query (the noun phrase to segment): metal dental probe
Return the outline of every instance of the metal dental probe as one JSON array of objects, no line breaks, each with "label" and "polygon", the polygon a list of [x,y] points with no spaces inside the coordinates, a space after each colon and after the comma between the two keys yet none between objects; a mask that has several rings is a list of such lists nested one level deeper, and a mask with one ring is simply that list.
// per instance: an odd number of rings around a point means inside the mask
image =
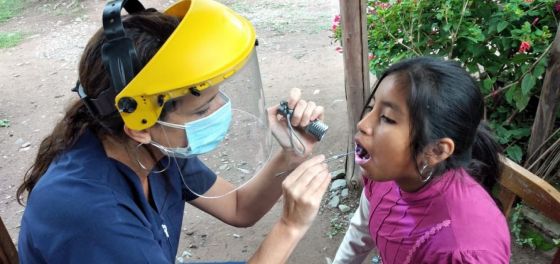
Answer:
[{"label": "metal dental probe", "polygon": [[[328,158],[323,161],[324,163],[328,163],[332,161],[337,160],[341,158],[355,153],[353,150],[352,152],[344,153],[340,153],[332,156]],[[284,171],[280,172],[275,175],[276,177],[281,176],[283,176],[291,172],[292,170],[288,171]]]}]

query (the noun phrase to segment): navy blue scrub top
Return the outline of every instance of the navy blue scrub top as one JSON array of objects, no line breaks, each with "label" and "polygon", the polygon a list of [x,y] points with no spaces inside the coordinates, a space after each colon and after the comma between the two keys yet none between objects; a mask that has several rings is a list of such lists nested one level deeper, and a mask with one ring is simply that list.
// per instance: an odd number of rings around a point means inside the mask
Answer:
[{"label": "navy blue scrub top", "polygon": [[[171,160],[171,164],[165,173],[151,172],[148,178],[155,208],[151,206],[145,197],[139,178],[129,167],[107,156],[98,138],[91,131],[86,131],[71,149],[61,154],[51,165],[32,191],[23,216],[18,244],[19,256],[22,263],[174,263],[178,248],[185,202],[196,198],[181,182],[179,168],[188,187],[200,194],[205,193],[215,182],[217,176],[196,158]],[[165,158],[160,161],[161,166],[166,166],[169,159]]]}]

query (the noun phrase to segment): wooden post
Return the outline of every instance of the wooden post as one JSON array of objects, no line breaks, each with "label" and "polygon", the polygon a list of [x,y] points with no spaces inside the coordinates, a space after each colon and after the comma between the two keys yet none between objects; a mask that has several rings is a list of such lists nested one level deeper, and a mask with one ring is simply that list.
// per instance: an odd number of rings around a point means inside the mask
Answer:
[{"label": "wooden post", "polygon": [[18,254],[10,236],[3,222],[0,217],[0,263],[11,264],[15,264],[19,263],[18,258]]},{"label": "wooden post", "polygon": [[550,58],[543,83],[537,110],[528,147],[527,157],[533,155],[535,151],[544,141],[549,136],[553,129],[560,99],[560,26],[559,24],[550,52]]},{"label": "wooden post", "polygon": [[[356,125],[360,118],[361,111],[370,92],[369,81],[369,73],[368,50],[366,13],[367,11],[367,0],[340,0],[341,23],[342,29],[342,43],[344,64],[345,86],[348,116],[349,134],[347,140],[348,144],[347,148],[349,152],[354,150],[354,142],[353,138],[356,132]],[[357,167],[354,163],[354,156],[347,156],[346,165],[346,179],[350,187],[357,188],[360,186],[359,172]]]}]

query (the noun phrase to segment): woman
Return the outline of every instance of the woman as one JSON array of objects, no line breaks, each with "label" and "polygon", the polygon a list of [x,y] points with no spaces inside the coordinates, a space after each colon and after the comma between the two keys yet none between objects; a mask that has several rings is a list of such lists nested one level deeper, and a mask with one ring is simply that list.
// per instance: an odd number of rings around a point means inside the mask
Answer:
[{"label": "woman", "polygon": [[481,121],[484,109],[483,99],[476,82],[458,63],[434,58],[421,57],[407,60],[394,64],[382,75],[369,99],[357,128],[356,141],[356,162],[362,171],[364,186],[359,206],[335,258],[334,263],[361,263],[374,247],[378,250],[382,263],[509,263],[510,253],[510,238],[506,220],[489,193],[500,172],[499,157],[499,147]]},{"label": "woman", "polygon": [[[283,213],[249,263],[283,263],[316,217],[320,200],[331,180],[322,155],[307,159],[314,143],[306,137],[301,137],[306,150],[302,158],[290,149],[283,149],[271,158],[250,183],[240,190],[211,171],[197,156],[212,151],[223,141],[232,121],[232,91],[224,88],[234,72],[239,72],[256,61],[253,55],[254,31],[250,23],[222,5],[209,0],[180,1],[163,14],[151,9],[145,10],[138,1],[109,1],[104,12],[104,29],[97,32],[89,41],[79,62],[79,81],[76,88],[81,100],[74,102],[50,135],[43,140],[34,163],[26,173],[24,183],[18,188],[18,197],[29,191],[18,244],[21,263],[174,263],[179,241],[185,200],[230,225],[244,227],[253,225],[270,209],[283,193],[285,200]],[[293,90],[288,100],[293,112],[291,123],[296,130],[323,116],[323,108],[301,99],[301,91]],[[274,106],[268,110],[270,126],[278,130],[286,127],[286,121],[276,115]],[[124,6],[131,14],[120,19],[120,9]],[[287,177],[276,176],[293,169]]]}]

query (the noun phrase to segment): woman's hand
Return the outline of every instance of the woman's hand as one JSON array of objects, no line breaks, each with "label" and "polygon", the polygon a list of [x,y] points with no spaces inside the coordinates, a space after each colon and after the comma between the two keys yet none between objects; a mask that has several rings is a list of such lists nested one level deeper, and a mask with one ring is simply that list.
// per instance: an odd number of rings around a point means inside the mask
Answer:
[{"label": "woman's hand", "polygon": [[283,212],[281,218],[274,226],[258,249],[248,262],[251,264],[274,264],[285,263],[296,246],[311,225],[317,214],[321,200],[330,182],[330,177],[326,163],[324,163],[325,157],[322,155],[318,155],[302,163],[291,173],[283,180],[282,187],[284,198],[284,203]]},{"label": "woman's hand", "polygon": [[300,156],[306,157],[312,153],[313,146],[317,142],[314,137],[302,131],[312,122],[316,120],[322,120],[324,115],[324,108],[321,106],[317,106],[314,102],[301,99],[301,90],[297,88],[293,88],[290,92],[288,100],[288,107],[294,111],[290,120],[292,126],[297,137],[293,135],[290,141],[290,132],[286,118],[279,114],[278,113],[279,105],[276,105],[268,109],[268,117],[272,133],[284,149],[289,151],[294,152]]},{"label": "woman's hand", "polygon": [[326,158],[322,155],[318,155],[304,162],[300,165],[291,173],[287,177],[283,182],[282,186],[284,199],[284,204],[281,222],[290,229],[299,232],[305,232],[310,226],[317,214],[321,200],[330,182],[331,178],[329,174],[327,164],[323,162]]}]

